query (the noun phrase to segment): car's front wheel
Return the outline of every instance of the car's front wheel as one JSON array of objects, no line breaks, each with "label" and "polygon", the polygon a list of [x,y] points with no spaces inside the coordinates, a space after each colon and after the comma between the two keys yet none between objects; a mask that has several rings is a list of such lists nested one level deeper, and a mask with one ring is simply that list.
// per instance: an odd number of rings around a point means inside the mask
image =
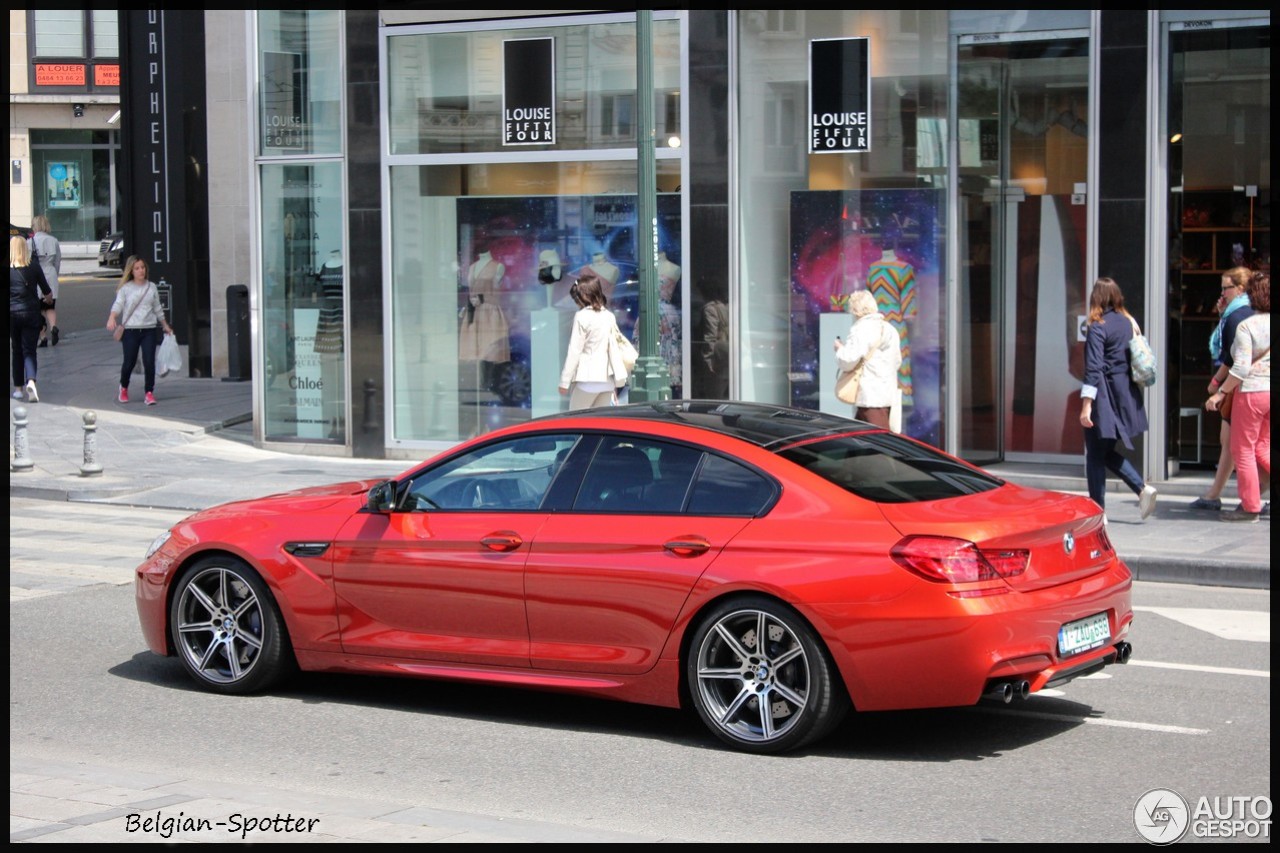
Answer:
[{"label": "car's front wheel", "polygon": [[794,610],[774,600],[762,597],[727,601],[712,608],[699,623],[692,640],[685,670],[694,707],[707,727],[725,742],[746,752],[777,753],[792,750],[825,736],[842,720],[850,705],[818,636]]},{"label": "car's front wheel", "polygon": [[269,590],[257,574],[241,561],[230,557],[218,556],[201,559],[188,568],[177,583],[170,607],[170,625],[173,643],[184,666],[197,682],[217,692],[239,694],[261,690],[277,682],[290,673],[295,665],[282,618]]}]

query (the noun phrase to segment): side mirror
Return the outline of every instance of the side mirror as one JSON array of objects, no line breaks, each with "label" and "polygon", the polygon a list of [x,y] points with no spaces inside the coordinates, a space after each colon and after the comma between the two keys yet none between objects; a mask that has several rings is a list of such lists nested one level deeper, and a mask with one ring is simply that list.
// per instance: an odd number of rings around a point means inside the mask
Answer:
[{"label": "side mirror", "polygon": [[395,481],[388,480],[373,487],[368,494],[366,504],[366,510],[375,513],[388,513],[394,510],[396,487]]}]

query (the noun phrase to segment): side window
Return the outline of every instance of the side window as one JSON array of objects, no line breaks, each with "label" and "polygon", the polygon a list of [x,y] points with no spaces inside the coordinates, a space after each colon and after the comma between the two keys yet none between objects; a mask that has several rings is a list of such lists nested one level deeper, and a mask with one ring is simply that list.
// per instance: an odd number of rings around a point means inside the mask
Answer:
[{"label": "side window", "polygon": [[413,478],[399,507],[403,511],[462,510],[503,511],[536,510],[578,439],[575,435],[548,435],[544,436],[527,436],[486,445],[434,467]]},{"label": "side window", "polygon": [[684,506],[693,476],[703,455],[701,451],[681,445],[647,440],[631,436],[608,436],[602,442],[588,468],[574,505],[574,511],[589,511],[655,513],[679,513]]},{"label": "side window", "polygon": [[774,497],[775,488],[769,480],[747,467],[722,457],[708,455],[697,476],[687,510],[688,514],[707,515],[731,515],[754,516],[760,513]]}]

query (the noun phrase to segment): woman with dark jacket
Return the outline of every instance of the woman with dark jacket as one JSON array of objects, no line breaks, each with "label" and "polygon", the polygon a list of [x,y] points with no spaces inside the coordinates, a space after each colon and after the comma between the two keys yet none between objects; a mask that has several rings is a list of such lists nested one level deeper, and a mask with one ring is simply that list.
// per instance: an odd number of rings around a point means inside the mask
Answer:
[{"label": "woman with dark jacket", "polygon": [[1114,449],[1118,440],[1132,450],[1131,438],[1146,432],[1148,425],[1140,388],[1131,380],[1128,347],[1137,325],[1125,309],[1123,294],[1113,278],[1103,277],[1096,281],[1091,294],[1085,346],[1085,368],[1080,423],[1084,427],[1086,476],[1090,497],[1105,510],[1106,470],[1113,471],[1138,497],[1141,518],[1145,520],[1154,511],[1157,493],[1153,487],[1146,485],[1136,467]]},{"label": "woman with dark jacket", "polygon": [[11,369],[14,389],[12,399],[21,400],[25,396],[27,402],[38,402],[38,393],[36,384],[38,340],[43,321],[41,313],[42,305],[50,299],[52,291],[39,265],[31,262],[27,241],[22,236],[11,236],[10,263],[11,280],[10,305]]}]

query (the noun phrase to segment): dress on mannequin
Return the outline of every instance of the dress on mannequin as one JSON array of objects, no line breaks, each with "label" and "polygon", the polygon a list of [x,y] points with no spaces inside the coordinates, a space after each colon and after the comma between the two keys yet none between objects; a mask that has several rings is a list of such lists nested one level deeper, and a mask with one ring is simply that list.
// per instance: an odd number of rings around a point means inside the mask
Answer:
[{"label": "dress on mannequin", "polygon": [[900,337],[902,361],[899,370],[899,383],[902,390],[902,400],[904,407],[913,403],[909,336],[907,322],[915,317],[918,310],[915,299],[915,277],[912,265],[897,258],[893,248],[882,251],[882,258],[869,266],[867,276],[867,288],[873,295],[882,314],[898,332]]},{"label": "dress on mannequin", "polygon": [[343,297],[344,267],[342,253],[338,250],[333,250],[316,276],[316,287],[321,299],[314,351],[320,353],[342,353],[344,348],[343,343]]},{"label": "dress on mannequin", "polygon": [[664,252],[659,252],[657,256],[657,267],[659,282],[659,353],[668,366],[673,397],[680,398],[682,394],[682,314],[675,302],[676,295],[681,273],[680,267],[668,259]]},{"label": "dress on mannequin", "polygon": [[494,258],[489,251],[485,250],[478,255],[477,260],[469,267],[468,278],[469,286],[471,293],[478,293],[489,297],[496,296],[499,287],[505,273],[505,266]]},{"label": "dress on mannequin", "polygon": [[598,274],[603,281],[602,289],[606,298],[611,298],[621,272],[618,267],[608,260],[604,252],[595,252],[588,266]]}]

